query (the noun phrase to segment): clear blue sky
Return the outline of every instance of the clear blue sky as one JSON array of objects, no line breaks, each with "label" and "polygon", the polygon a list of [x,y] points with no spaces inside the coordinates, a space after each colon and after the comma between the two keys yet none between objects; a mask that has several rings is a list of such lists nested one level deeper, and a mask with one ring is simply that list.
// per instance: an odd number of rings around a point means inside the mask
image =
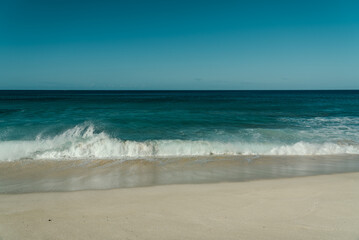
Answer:
[{"label": "clear blue sky", "polygon": [[61,0],[0,0],[0,89],[120,89],[148,90],[156,89],[359,89],[359,1],[258,1],[254,0],[242,1],[169,1],[151,1]]}]

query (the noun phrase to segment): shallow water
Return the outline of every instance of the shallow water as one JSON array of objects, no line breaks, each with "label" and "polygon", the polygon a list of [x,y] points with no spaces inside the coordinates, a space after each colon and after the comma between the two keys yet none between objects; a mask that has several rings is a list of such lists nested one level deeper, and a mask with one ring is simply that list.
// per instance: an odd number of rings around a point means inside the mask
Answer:
[{"label": "shallow water", "polygon": [[67,160],[63,161],[43,160],[24,160],[12,162],[0,162],[0,193],[13,193],[55,191],[70,191],[90,189],[104,189],[147,186],[171,184],[213,183],[218,182],[246,181],[264,179],[292,177],[351,172],[359,171],[359,157],[355,155],[347,155],[343,156],[219,156],[179,158],[141,159],[124,161],[120,160]]},{"label": "shallow water", "polygon": [[244,181],[256,179],[289,177],[359,171],[359,91],[0,91],[0,192],[66,191],[75,190],[146,186],[166,184],[199,183],[230,181]]}]

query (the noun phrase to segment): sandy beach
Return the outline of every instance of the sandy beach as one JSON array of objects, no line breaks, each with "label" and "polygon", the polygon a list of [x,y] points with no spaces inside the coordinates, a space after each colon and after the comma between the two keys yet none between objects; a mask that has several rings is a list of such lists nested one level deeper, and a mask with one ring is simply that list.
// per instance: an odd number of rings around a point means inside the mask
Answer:
[{"label": "sandy beach", "polygon": [[359,239],[359,233],[359,173],[340,174],[246,182],[190,185],[172,185],[108,190],[19,194],[0,195],[0,240],[36,239],[228,239]]}]

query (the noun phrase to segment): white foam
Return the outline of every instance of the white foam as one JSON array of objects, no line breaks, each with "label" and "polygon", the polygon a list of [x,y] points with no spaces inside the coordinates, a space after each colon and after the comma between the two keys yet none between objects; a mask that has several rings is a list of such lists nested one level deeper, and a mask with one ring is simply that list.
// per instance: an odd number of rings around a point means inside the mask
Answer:
[{"label": "white foam", "polygon": [[267,155],[325,155],[348,154],[359,154],[359,146],[357,145],[342,144],[334,143],[323,143],[321,144],[315,143],[299,142],[292,145],[287,145],[276,147],[267,152]]},{"label": "white foam", "polygon": [[281,144],[237,141],[233,142],[205,141],[177,140],[157,140],[140,142],[134,141],[126,141],[119,139],[112,138],[103,132],[99,133],[94,133],[94,126],[90,124],[83,124],[67,130],[63,133],[52,138],[45,139],[39,136],[34,140],[30,141],[6,141],[0,142],[0,161],[11,161],[25,158],[38,159],[52,159],[56,160],[67,159],[81,159],[94,158],[98,159],[113,158],[124,159],[129,158],[148,157],[194,156],[217,155],[322,155],[345,154],[359,154],[359,145],[354,142],[338,142],[312,143],[300,141],[294,144]]}]

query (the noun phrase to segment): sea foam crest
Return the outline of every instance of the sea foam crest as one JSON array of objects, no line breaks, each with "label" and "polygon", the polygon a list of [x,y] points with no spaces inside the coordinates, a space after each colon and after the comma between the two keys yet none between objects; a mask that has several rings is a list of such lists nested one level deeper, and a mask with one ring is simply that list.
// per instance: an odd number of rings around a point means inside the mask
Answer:
[{"label": "sea foam crest", "polygon": [[242,142],[238,141],[234,142],[204,141],[178,140],[156,140],[139,142],[135,141],[129,141],[113,138],[103,132],[96,133],[93,124],[80,124],[52,138],[44,138],[39,135],[35,140],[29,141],[4,141],[0,142],[0,161],[9,161],[27,158],[36,159],[53,159],[57,160],[66,159],[78,159],[95,158],[100,159],[111,158],[122,159],[144,157],[198,156],[215,155],[321,155],[344,154],[359,154],[359,145],[354,142],[335,142],[320,143],[298,142],[294,144],[275,144],[255,142]]}]

